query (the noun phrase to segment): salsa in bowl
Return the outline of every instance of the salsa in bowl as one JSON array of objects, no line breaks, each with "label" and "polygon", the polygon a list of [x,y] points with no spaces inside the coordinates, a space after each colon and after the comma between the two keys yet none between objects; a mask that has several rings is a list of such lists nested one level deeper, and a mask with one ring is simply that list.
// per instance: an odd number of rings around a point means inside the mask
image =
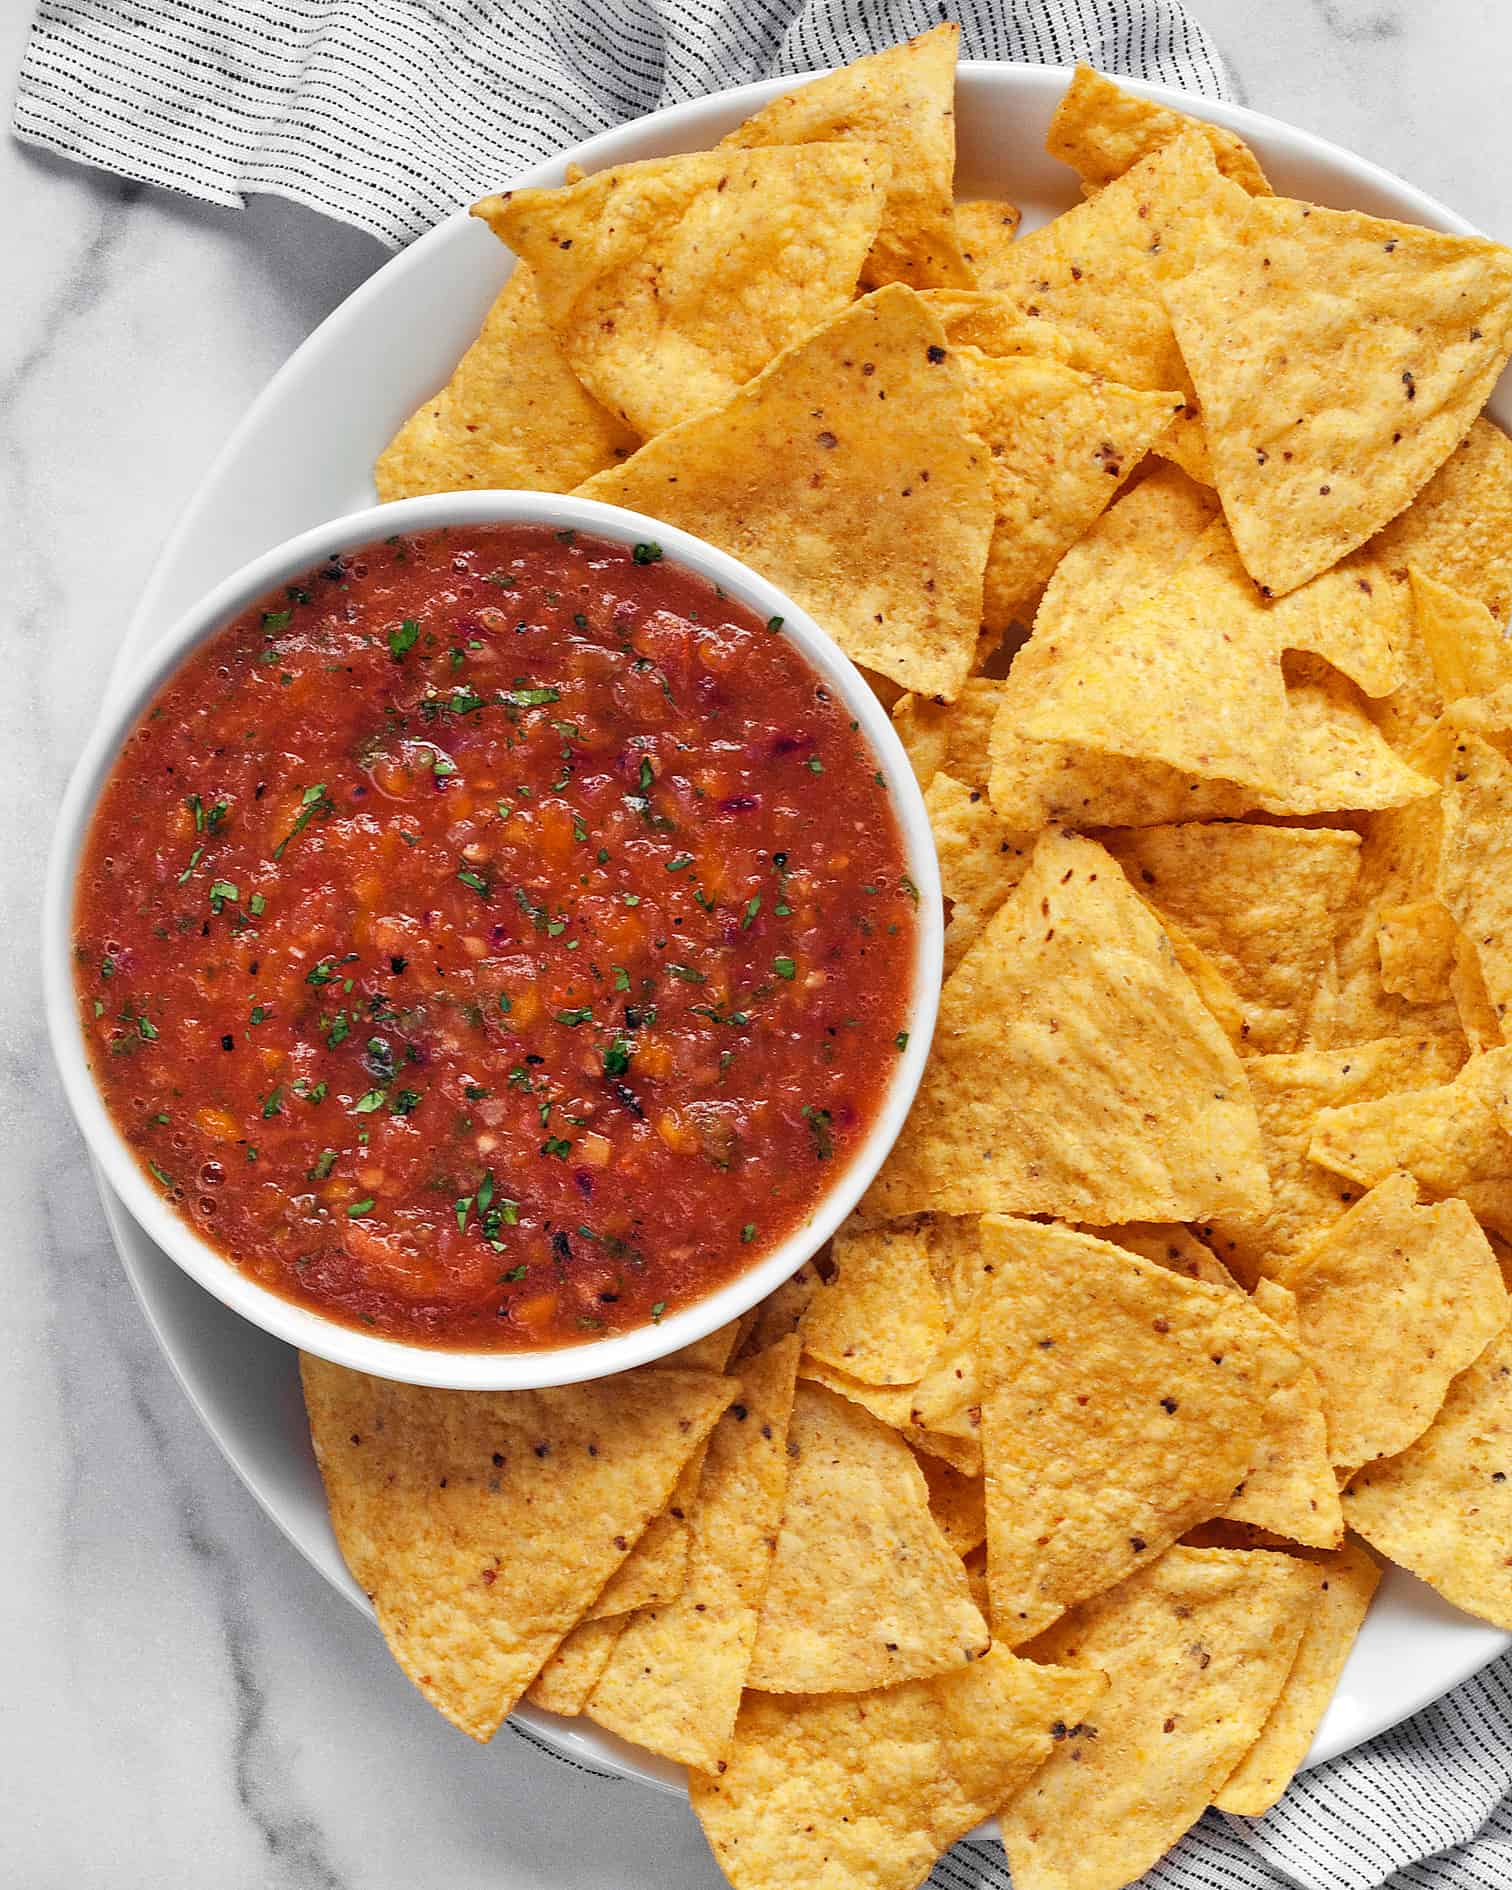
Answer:
[{"label": "salsa in bowl", "polygon": [[750,1306],[810,1254],[857,1200],[902,1122],[927,1049],[939,979],[940,897],[926,817],[908,763],[867,685],[808,618],[748,570],[685,535],[612,508],[550,495],[492,493],[413,500],[341,521],[260,560],[181,624],[99,733],[68,792],[48,898],[50,1019],[69,1094],[93,1149],[139,1219],[195,1278],[271,1331],[344,1364],[422,1382],[506,1388],[596,1376],[675,1350]]}]

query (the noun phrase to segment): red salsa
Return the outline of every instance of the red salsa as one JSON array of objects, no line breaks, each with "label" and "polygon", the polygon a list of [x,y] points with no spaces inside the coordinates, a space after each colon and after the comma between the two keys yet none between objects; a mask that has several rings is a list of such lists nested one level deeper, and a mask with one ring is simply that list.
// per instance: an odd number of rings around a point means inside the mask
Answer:
[{"label": "red salsa", "polygon": [[881,776],[857,725],[780,631],[645,544],[626,549],[570,532],[503,526],[404,535],[330,559],[217,634],[173,675],[130,736],[94,814],[75,916],[76,983],[98,1083],[119,1129],[180,1212],[240,1269],[294,1302],[412,1343],[506,1349],[576,1342],[658,1320],[739,1274],[804,1220],[874,1120],[906,1036],[917,899]]}]

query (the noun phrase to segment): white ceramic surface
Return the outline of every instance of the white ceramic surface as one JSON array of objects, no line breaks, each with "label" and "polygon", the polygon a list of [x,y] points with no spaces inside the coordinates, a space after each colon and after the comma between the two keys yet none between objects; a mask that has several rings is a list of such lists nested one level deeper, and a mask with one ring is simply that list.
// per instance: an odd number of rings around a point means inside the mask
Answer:
[{"label": "white ceramic surface", "polygon": [[[160,627],[233,566],[316,520],[371,501],[371,460],[409,410],[445,379],[507,273],[507,258],[483,227],[460,215],[437,228],[364,284],[298,351],[253,408],[182,515],[129,630],[121,662],[133,662]],[[205,1423],[244,1482],[297,1547],[349,1598],[364,1605],[336,1552],[305,1436],[291,1357],[193,1287],[107,1195],[106,1208],[119,1249],[160,1343]],[[1409,1577],[1393,1570],[1384,1582],[1308,1760],[1312,1765],[1347,1750],[1432,1700],[1512,1644],[1512,1638],[1458,1614]],[[1045,67],[963,66],[958,113],[960,195],[1008,194],[1023,206],[1029,227],[1077,200],[1070,174],[1043,153],[1043,132],[1068,75]],[[1251,141],[1280,192],[1461,232],[1465,222],[1403,181],[1328,142],[1255,113],[1150,87],[1135,88],[1231,127]],[[792,81],[776,81],[697,101],[602,135],[512,182],[559,183],[568,160],[588,168],[707,145]],[[520,1719],[574,1757],[667,1784],[672,1771],[581,1723],[567,1724],[525,1708]],[[1504,380],[1490,408],[1503,427],[1512,427],[1512,394]]]},{"label": "white ceramic surface", "polygon": [[[347,1367],[416,1384],[475,1390],[515,1390],[571,1383],[634,1368],[679,1349],[742,1314],[778,1287],[834,1232],[869,1184],[903,1124],[924,1068],[938,1004],[943,930],[938,868],[927,812],[908,757],[877,697],[824,630],[783,592],[726,554],[680,530],[629,511],[590,500],[525,492],[470,492],[414,498],[322,524],[254,559],[190,609],[119,686],[78,763],[60,811],[44,896],[42,955],[48,1024],[65,1091],[95,1161],[146,1236],[227,1307],[277,1339]],[[225,1258],[154,1185],[114,1123],[93,1080],[73,973],[71,944],[75,880],[98,798],[124,743],[157,692],[185,659],[248,607],[329,556],[394,534],[486,522],[568,527],[623,546],[657,539],[669,563],[693,571],[765,621],[781,620],[782,633],[860,725],[898,820],[908,873],[920,894],[905,1050],[897,1057],[875,1121],[804,1222],[757,1262],[708,1297],[662,1320],[594,1343],[530,1351],[468,1351],[411,1345],[331,1320],[273,1292]]]}]

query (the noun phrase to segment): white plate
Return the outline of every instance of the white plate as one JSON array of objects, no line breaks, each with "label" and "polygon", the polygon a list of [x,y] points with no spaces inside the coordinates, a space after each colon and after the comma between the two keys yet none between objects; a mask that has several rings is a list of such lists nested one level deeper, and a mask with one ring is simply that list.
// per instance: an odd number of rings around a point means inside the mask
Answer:
[{"label": "white plate", "polygon": [[[231,570],[287,536],[372,502],[371,462],[407,414],[447,379],[507,274],[507,253],[484,226],[460,212],[390,262],[326,320],[277,375],[228,443],[165,548],[127,633],[122,666]],[[224,1309],[153,1246],[102,1183],[101,1192],[115,1243],[159,1342],[204,1424],[249,1490],[295,1546],[356,1607],[368,1607],[337,1552],[308,1442],[293,1352]],[[1362,1742],[1428,1703],[1512,1645],[1512,1637],[1460,1615],[1414,1579],[1392,1570],[1383,1583],[1307,1762],[1317,1764]],[[1074,177],[1043,152],[1044,130],[1070,74],[1051,68],[980,63],[961,68],[958,105],[959,194],[1010,196],[1033,225],[1078,200]],[[1232,128],[1248,138],[1280,192],[1459,232],[1471,227],[1442,206],[1384,171],[1322,140],[1251,112],[1151,86],[1135,88]],[[559,184],[568,160],[588,168],[707,147],[792,80],[755,84],[661,112],[593,139],[513,181],[518,185]],[[570,1756],[680,1791],[681,1773],[591,1727],[522,1707],[516,1720]],[[1512,429],[1512,384],[1504,377],[1490,412]]]}]

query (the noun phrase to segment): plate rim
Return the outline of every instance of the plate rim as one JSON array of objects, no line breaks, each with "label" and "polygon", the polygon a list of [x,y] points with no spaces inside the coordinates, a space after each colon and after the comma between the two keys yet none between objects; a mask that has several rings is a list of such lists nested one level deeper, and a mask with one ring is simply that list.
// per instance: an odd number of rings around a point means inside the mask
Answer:
[{"label": "plate rim", "polygon": [[[218,488],[292,381],[410,272],[423,271],[471,219],[463,207],[387,259],[321,320],[268,379],[199,476],[153,561],[108,673],[97,719],[106,717],[119,689],[153,646],[153,621],[167,621],[159,601]],[[1408,202],[1397,214],[1451,234],[1478,236],[1483,232],[1449,206],[1393,171],[1324,136],[1251,107],[1124,75],[1114,75],[1121,89],[1268,145],[1282,144],[1296,157]],[[230,1436],[210,1415],[167,1336],[140,1272],[132,1242],[148,1239],[91,1158],[91,1169],[113,1246],[156,1344],[198,1419],[243,1487],[305,1562],[371,1620],[374,1610],[344,1567],[336,1575],[317,1558],[316,1545],[303,1539],[251,1466],[240,1459]],[[502,190],[551,185],[570,162],[590,170],[632,158],[623,148],[670,136],[721,112],[748,112],[834,67],[757,80],[684,100],[593,134],[516,174]],[[596,1728],[584,1736],[580,1721],[563,1719],[523,1702],[504,1723],[554,1753],[601,1775],[626,1777],[664,1792],[686,1797],[683,1771]],[[1512,1636],[1478,1622],[1486,1639],[1444,1678],[1441,1667],[1393,1704],[1390,1717],[1372,1721],[1369,1731],[1308,1755],[1300,1769],[1307,1772],[1384,1734],[1478,1673],[1512,1645]],[[1075,69],[1069,65],[962,59],[959,80],[969,88],[1003,86],[1049,97],[1062,92]],[[995,1819],[973,1835],[995,1835]]]}]

